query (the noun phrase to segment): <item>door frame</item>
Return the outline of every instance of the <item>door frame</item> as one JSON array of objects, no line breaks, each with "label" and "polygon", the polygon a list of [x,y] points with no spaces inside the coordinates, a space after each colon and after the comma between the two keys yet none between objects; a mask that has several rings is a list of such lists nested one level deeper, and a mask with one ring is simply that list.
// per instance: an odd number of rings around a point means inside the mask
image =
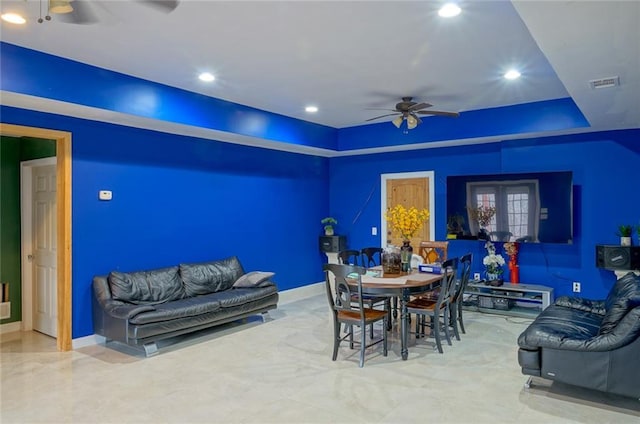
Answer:
[{"label": "door frame", "polygon": [[21,162],[20,167],[20,180],[21,188],[20,192],[21,200],[21,269],[22,305],[22,331],[29,331],[33,330],[34,291],[33,290],[33,264],[28,259],[28,255],[33,252],[33,172],[36,167],[52,165],[56,165],[56,157],[48,157]]},{"label": "door frame", "polygon": [[387,222],[385,218],[385,214],[387,210],[387,180],[418,178],[427,178],[429,185],[429,232],[432,238],[435,238],[435,198],[434,185],[435,171],[417,171],[415,172],[389,173],[385,174],[381,174],[381,226],[381,244],[383,248],[387,246]]},{"label": "door frame", "polygon": [[68,351],[72,349],[72,290],[71,267],[72,256],[71,243],[71,146],[72,136],[70,132],[0,123],[0,134],[5,136],[37,138],[55,140],[56,144],[56,205],[57,221],[56,225],[57,237],[57,337],[57,347],[59,351]]}]

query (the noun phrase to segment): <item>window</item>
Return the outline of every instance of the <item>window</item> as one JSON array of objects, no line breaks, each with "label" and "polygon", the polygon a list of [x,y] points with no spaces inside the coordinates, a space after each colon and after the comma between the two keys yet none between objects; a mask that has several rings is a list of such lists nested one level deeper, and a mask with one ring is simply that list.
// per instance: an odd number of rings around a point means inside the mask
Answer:
[{"label": "window", "polygon": [[[539,201],[538,180],[522,180],[518,181],[499,181],[471,182],[467,183],[467,198],[471,203],[467,207],[490,206],[495,206],[497,212],[487,227],[487,231],[502,233],[493,238],[500,241],[513,241],[526,238],[530,241],[538,241],[538,207]],[[469,218],[470,228],[475,235],[479,230],[478,223]]]}]

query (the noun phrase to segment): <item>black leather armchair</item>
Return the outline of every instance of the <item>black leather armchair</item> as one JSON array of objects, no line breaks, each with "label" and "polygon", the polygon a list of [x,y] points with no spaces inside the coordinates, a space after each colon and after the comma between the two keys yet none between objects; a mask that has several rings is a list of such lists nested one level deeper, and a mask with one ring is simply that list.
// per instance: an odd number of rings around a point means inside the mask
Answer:
[{"label": "black leather armchair", "polygon": [[580,298],[561,297],[538,316],[518,338],[519,351],[518,358],[523,374],[630,397],[640,398],[640,278],[633,273],[630,273],[618,280],[605,300],[592,300]]}]

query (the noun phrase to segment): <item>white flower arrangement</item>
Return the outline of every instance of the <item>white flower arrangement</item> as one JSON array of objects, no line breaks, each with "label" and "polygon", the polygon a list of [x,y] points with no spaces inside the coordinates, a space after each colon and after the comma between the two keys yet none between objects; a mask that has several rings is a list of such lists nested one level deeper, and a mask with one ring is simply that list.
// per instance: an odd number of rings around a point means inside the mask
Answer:
[{"label": "white flower arrangement", "polygon": [[501,275],[503,272],[503,266],[505,263],[505,261],[501,254],[496,254],[496,250],[495,245],[490,241],[486,241],[485,247],[488,253],[483,259],[483,264],[486,268],[486,272],[489,274],[496,274]]}]

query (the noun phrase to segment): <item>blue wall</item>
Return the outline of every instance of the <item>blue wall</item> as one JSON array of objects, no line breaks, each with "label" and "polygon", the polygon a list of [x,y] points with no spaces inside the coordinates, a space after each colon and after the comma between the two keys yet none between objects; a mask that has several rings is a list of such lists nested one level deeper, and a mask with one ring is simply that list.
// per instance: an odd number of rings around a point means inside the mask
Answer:
[{"label": "blue wall", "polygon": [[[238,255],[247,270],[270,270],[276,272],[276,280],[281,290],[321,281],[324,256],[317,250],[322,218],[331,215],[338,219],[337,233],[348,235],[349,247],[380,246],[380,236],[370,236],[370,227],[380,225],[380,173],[435,170],[436,239],[446,237],[446,176],[452,175],[572,170],[574,183],[574,245],[535,244],[523,246],[520,256],[522,282],[551,285],[558,295],[569,293],[571,281],[582,281],[583,295],[601,299],[615,280],[612,273],[595,269],[594,246],[599,243],[619,243],[615,233],[618,223],[640,223],[640,198],[637,194],[640,130],[509,141],[478,145],[334,158],[330,159],[235,145],[2,106],[0,112],[3,122],[72,132],[73,338],[92,334],[91,309],[91,277],[116,269],[130,271]],[[387,123],[338,130],[195,94],[0,42],[0,88],[7,91],[91,106],[99,108],[300,145],[338,150],[420,143],[439,140],[583,127],[589,125],[570,98],[467,113],[458,120],[428,119],[429,124],[406,134]],[[453,241],[450,250],[456,256],[472,250],[477,270],[485,249],[478,241]],[[98,190],[113,190],[113,201],[98,201]]]},{"label": "blue wall", "polygon": [[3,42],[0,42],[0,86],[2,90],[77,104],[144,117],[284,142],[297,145],[326,148],[336,148],[336,132],[334,128],[303,121],[149,81]]},{"label": "blue wall", "polygon": [[[604,298],[615,278],[613,273],[595,268],[595,244],[620,244],[615,232],[619,223],[640,223],[640,198],[634,185],[639,178],[640,155],[632,148],[640,142],[640,129],[603,133],[509,141],[480,145],[345,157],[331,159],[330,186],[331,212],[342,224],[341,230],[347,236],[350,249],[380,245],[381,237],[370,235],[371,226],[381,226],[380,201],[380,174],[390,173],[433,170],[435,174],[435,215],[436,239],[443,240],[446,236],[446,178],[450,175],[572,170],[574,189],[574,245],[542,244],[523,245],[519,256],[521,282],[547,285],[555,288],[556,296],[570,294],[572,281],[582,281],[582,295],[591,298]],[[474,271],[482,271],[481,259],[486,253],[482,241],[455,240],[450,242],[450,255],[459,256],[469,251],[474,253]]]},{"label": "blue wall", "polygon": [[[322,256],[318,250],[318,237],[323,229],[319,221],[328,214],[328,159],[216,142],[5,107],[0,108],[3,122],[71,131],[73,135],[72,152],[72,226],[73,338],[92,334],[91,301],[91,280],[94,275],[105,274],[112,270],[130,271],[169,266],[180,263],[213,260],[237,254],[246,270],[267,270],[276,272],[275,279],[280,291],[321,281]],[[98,200],[98,190],[113,190],[113,200],[108,202]]]}]

